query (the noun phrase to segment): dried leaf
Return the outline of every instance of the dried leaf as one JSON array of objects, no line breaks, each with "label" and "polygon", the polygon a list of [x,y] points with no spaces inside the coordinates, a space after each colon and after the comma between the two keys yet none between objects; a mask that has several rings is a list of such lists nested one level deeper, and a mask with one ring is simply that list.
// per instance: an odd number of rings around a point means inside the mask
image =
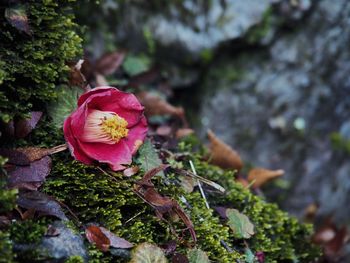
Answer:
[{"label": "dried leaf", "polygon": [[18,196],[17,202],[18,206],[28,209],[34,208],[36,211],[43,215],[47,215],[54,216],[62,220],[68,220],[61,208],[60,204],[51,197],[41,192],[35,191],[30,191],[26,192],[20,192]]},{"label": "dried leaf", "polygon": [[110,246],[116,248],[129,248],[133,247],[133,244],[132,244],[128,241],[122,238],[118,237],[114,234],[105,228],[104,227],[100,227],[100,228],[103,233],[110,241]]},{"label": "dried leaf", "polygon": [[194,133],[194,130],[193,129],[185,128],[181,128],[177,130],[176,133],[175,137],[178,139],[180,139],[188,136]]},{"label": "dried leaf", "polygon": [[26,166],[16,166],[15,169],[9,172],[8,184],[10,188],[15,188],[33,190],[37,190],[42,184],[46,178],[49,174],[51,169],[51,158],[47,156],[39,160],[33,162]]},{"label": "dried leaf", "polygon": [[100,227],[93,225],[91,225],[87,227],[85,231],[85,234],[87,238],[90,243],[95,245],[96,247],[102,251],[107,252],[110,246],[110,241],[108,237],[103,233]]},{"label": "dried leaf", "polygon": [[85,61],[81,59],[74,65],[70,66],[69,79],[69,84],[73,86],[77,86],[84,89],[87,84],[87,82],[85,76],[81,73],[81,69],[84,62]]},{"label": "dried leaf", "polygon": [[284,173],[284,171],[282,170],[270,170],[262,168],[255,168],[251,170],[250,170],[248,174],[248,180],[249,182],[253,182],[253,186],[256,188],[258,188],[260,187],[269,181],[275,178],[282,176]]},{"label": "dried leaf", "polygon": [[155,94],[144,91],[137,94],[138,99],[142,102],[140,103],[143,104],[145,108],[145,115],[149,117],[151,116],[160,115],[167,115],[176,116],[182,118],[184,118],[184,111],[182,107],[176,107],[170,104],[159,96]]},{"label": "dried leaf", "polygon": [[187,257],[187,256],[184,255],[179,253],[175,253],[172,258],[172,263],[189,263],[189,261]]},{"label": "dried leaf", "polygon": [[136,247],[132,254],[132,258],[130,262],[131,263],[166,263],[168,262],[161,248],[149,243],[142,243]]},{"label": "dried leaf", "polygon": [[243,238],[247,239],[254,235],[254,225],[252,224],[247,216],[239,212],[238,210],[229,208],[231,209],[226,209],[226,215],[228,219],[227,223],[233,231],[235,237],[239,238]]},{"label": "dried leaf", "polygon": [[136,174],[139,170],[139,167],[137,166],[133,166],[129,168],[128,168],[123,171],[123,175],[127,177],[131,177],[131,176]]},{"label": "dried leaf", "polygon": [[96,61],[95,68],[96,72],[105,76],[112,74],[118,69],[123,62],[126,54],[125,52],[110,52],[112,53],[107,53],[103,55]]},{"label": "dried leaf", "polygon": [[186,226],[191,235],[195,243],[197,241],[196,236],[193,225],[190,219],[177,202],[168,197],[160,195],[155,189],[153,183],[151,182],[151,178],[162,170],[166,169],[170,165],[164,165],[164,164],[152,169],[146,173],[142,179],[137,182],[134,186],[134,192],[155,209],[157,214],[160,219],[163,219],[163,214],[167,213],[171,214],[175,214],[180,217]]},{"label": "dried leaf", "polygon": [[15,122],[15,136],[18,138],[23,138],[25,137],[34,129],[41,118],[43,113],[38,111],[34,111],[36,112],[31,112],[31,117],[28,119],[22,119]]},{"label": "dried leaf", "polygon": [[0,151],[0,155],[4,156],[4,157],[8,158],[8,163],[14,164],[17,165],[29,165],[30,163],[35,161],[41,159],[46,156],[52,154],[62,151],[66,150],[67,148],[66,144],[64,144],[49,149],[45,148],[31,147],[20,148],[14,149],[7,149],[1,148]]},{"label": "dried leaf", "polygon": [[208,257],[207,254],[203,251],[199,249],[193,249],[188,252],[189,263],[208,263],[210,262]]},{"label": "dried leaf", "polygon": [[172,255],[175,252],[177,245],[175,240],[171,240],[167,242],[168,243],[163,244],[160,246],[163,250],[166,256]]},{"label": "dried leaf", "polygon": [[164,136],[170,136],[172,131],[172,128],[168,126],[159,126],[156,131],[157,135]]},{"label": "dried leaf", "polygon": [[194,188],[196,184],[195,180],[194,179],[194,178],[186,176],[181,176],[179,177],[180,181],[180,184],[183,188],[185,191],[185,192],[189,193],[193,192]]},{"label": "dried leaf", "polygon": [[22,220],[24,220],[33,219],[36,211],[34,208],[31,208],[29,209],[23,213],[21,215]]},{"label": "dried leaf", "polygon": [[234,169],[239,171],[243,166],[243,163],[238,153],[234,150],[228,145],[218,138],[216,136],[213,132],[209,130],[207,134],[210,142],[210,153],[211,151],[210,161],[211,163],[220,167],[224,169]]},{"label": "dried leaf", "polygon": [[29,35],[31,35],[31,33],[28,19],[25,6],[23,5],[15,5],[17,6],[6,8],[5,11],[5,17],[10,24],[17,29],[17,30],[22,31]]}]

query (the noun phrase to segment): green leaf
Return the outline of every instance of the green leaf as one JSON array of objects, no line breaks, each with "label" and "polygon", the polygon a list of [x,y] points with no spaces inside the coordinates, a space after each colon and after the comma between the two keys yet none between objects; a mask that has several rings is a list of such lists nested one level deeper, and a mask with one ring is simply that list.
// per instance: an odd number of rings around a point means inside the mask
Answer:
[{"label": "green leaf", "polygon": [[77,107],[77,101],[79,97],[83,92],[83,90],[77,87],[69,87],[64,85],[57,87],[57,91],[58,97],[56,101],[49,104],[48,109],[48,113],[49,115],[52,119],[54,125],[59,128],[62,128],[65,118],[74,111]]},{"label": "green leaf", "polygon": [[226,215],[228,218],[228,222],[227,222],[229,226],[233,231],[234,232],[234,236],[238,238],[243,238],[247,239],[254,235],[254,225],[252,224],[247,216],[239,212],[238,210],[234,209],[227,209],[226,211]]},{"label": "green leaf", "polygon": [[142,55],[137,56],[129,55],[128,55],[125,60],[123,64],[123,67],[126,72],[130,75],[133,76],[148,70],[150,68],[151,62],[150,58],[146,56]]},{"label": "green leaf", "polygon": [[136,247],[132,254],[132,258],[130,262],[131,263],[166,263],[168,262],[163,252],[160,248],[155,245],[148,243],[142,243]]},{"label": "green leaf", "polygon": [[208,263],[210,262],[208,257],[207,254],[203,251],[199,249],[191,249],[188,254],[189,262],[192,263]]},{"label": "green leaf", "polygon": [[136,162],[140,164],[141,169],[145,172],[157,167],[162,164],[162,163],[154,147],[150,141],[151,140],[146,140],[140,148],[139,151],[139,155],[136,161]]}]

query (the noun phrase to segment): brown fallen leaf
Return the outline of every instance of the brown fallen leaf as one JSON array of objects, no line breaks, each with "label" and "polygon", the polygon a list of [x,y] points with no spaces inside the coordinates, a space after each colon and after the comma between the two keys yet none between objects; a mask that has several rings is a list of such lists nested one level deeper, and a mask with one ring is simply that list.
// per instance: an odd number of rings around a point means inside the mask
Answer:
[{"label": "brown fallen leaf", "polygon": [[28,191],[26,192],[20,191],[17,199],[16,202],[18,206],[28,209],[35,209],[35,211],[43,215],[47,215],[54,216],[62,220],[68,220],[61,207],[59,203],[53,198],[49,196],[44,193],[36,191]]},{"label": "brown fallen leaf", "polygon": [[87,81],[85,77],[82,73],[81,71],[84,60],[80,59],[78,62],[71,65],[70,64],[69,80],[69,84],[72,86],[77,86],[84,89],[87,84]]},{"label": "brown fallen leaf", "polygon": [[156,210],[156,214],[160,219],[164,220],[163,215],[167,213],[170,215],[176,214],[183,222],[186,226],[188,231],[189,231],[194,242],[196,243],[197,240],[192,221],[190,219],[185,212],[178,203],[174,200],[166,196],[163,196],[157,192],[155,188],[153,183],[151,182],[151,178],[161,171],[162,171],[169,167],[169,165],[163,164],[148,171],[141,180],[137,181],[134,187],[134,192],[143,200]]},{"label": "brown fallen leaf", "polygon": [[281,176],[284,174],[284,170],[270,170],[262,168],[254,168],[248,172],[248,181],[252,183],[255,188],[259,188],[266,183],[273,179]]},{"label": "brown fallen leaf", "polygon": [[37,190],[42,184],[51,171],[51,158],[47,156],[39,160],[33,162],[26,166],[16,166],[15,169],[8,172],[8,186],[11,188],[25,189],[32,190]]},{"label": "brown fallen leaf", "polygon": [[86,228],[85,233],[86,237],[90,243],[95,245],[96,247],[102,251],[107,252],[110,246],[110,241],[108,237],[104,234],[100,228],[100,227],[93,225],[91,225]]},{"label": "brown fallen leaf", "polygon": [[15,5],[17,6],[6,8],[5,11],[5,17],[8,22],[19,31],[22,31],[29,35],[31,35],[31,29],[30,31],[29,21],[26,12],[26,7],[23,5]]},{"label": "brown fallen leaf", "polygon": [[234,169],[238,171],[243,167],[243,163],[238,153],[234,150],[228,145],[218,138],[217,137],[210,129],[207,133],[210,144],[209,149],[210,147],[210,163],[211,163],[220,167],[224,169]]},{"label": "brown fallen leaf", "polygon": [[34,129],[41,118],[43,113],[38,111],[33,111],[35,112],[31,112],[31,117],[27,119],[23,119],[19,120],[14,123],[15,135],[18,138],[23,138],[25,137]]},{"label": "brown fallen leaf", "polygon": [[103,233],[110,241],[110,246],[116,248],[129,248],[133,247],[133,244],[126,240],[122,238],[118,237],[113,233],[107,229],[103,227],[100,227],[100,228]]},{"label": "brown fallen leaf", "polygon": [[29,165],[30,163],[40,159],[48,155],[54,154],[63,151],[67,149],[67,144],[63,144],[49,149],[45,148],[31,147],[27,147],[14,149],[10,149],[0,148],[0,155],[4,156],[8,158],[8,163],[9,163],[17,165]]},{"label": "brown fallen leaf", "polygon": [[103,54],[96,62],[95,65],[95,71],[99,74],[106,76],[112,74],[120,67],[124,60],[126,54],[123,50],[118,52],[112,52]]},{"label": "brown fallen leaf", "polygon": [[180,139],[188,136],[194,133],[194,130],[189,128],[181,128],[177,130],[176,133],[175,137],[178,139]]},{"label": "brown fallen leaf", "polygon": [[133,166],[129,168],[128,168],[123,171],[123,175],[127,177],[130,177],[135,174],[139,171],[139,167],[137,166]]},{"label": "brown fallen leaf", "polygon": [[180,118],[184,118],[184,109],[181,107],[176,107],[170,104],[159,96],[155,94],[144,91],[142,91],[136,95],[141,102],[141,104],[143,104],[145,108],[145,115],[149,117],[151,116],[160,115],[167,115],[176,116]]}]

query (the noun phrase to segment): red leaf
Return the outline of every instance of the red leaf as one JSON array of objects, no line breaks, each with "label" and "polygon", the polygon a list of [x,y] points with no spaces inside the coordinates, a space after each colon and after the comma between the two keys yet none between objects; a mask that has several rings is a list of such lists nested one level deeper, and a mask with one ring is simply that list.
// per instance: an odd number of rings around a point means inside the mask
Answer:
[{"label": "red leaf", "polygon": [[51,158],[47,156],[26,166],[16,166],[14,170],[9,172],[8,184],[10,188],[15,188],[33,190],[37,190],[43,183],[50,172],[51,168]]},{"label": "red leaf", "polygon": [[60,204],[51,197],[41,192],[35,191],[30,191],[26,192],[21,192],[19,193],[17,201],[16,201],[19,206],[28,209],[35,209],[36,212],[38,212],[43,215],[47,215],[54,216],[62,220],[68,220],[61,208]]},{"label": "red leaf", "polygon": [[107,53],[101,56],[96,62],[95,68],[96,72],[105,76],[108,75],[113,74],[120,66],[123,62],[125,56],[125,52],[110,52],[112,53]]},{"label": "red leaf", "polygon": [[25,137],[34,129],[41,118],[43,113],[38,111],[34,112],[31,112],[31,117],[28,119],[22,119],[18,121],[15,122],[15,136],[18,138],[23,138]]},{"label": "red leaf", "polygon": [[86,228],[85,233],[87,238],[90,243],[95,245],[96,247],[102,251],[107,252],[110,246],[110,239],[104,234],[100,228],[100,227],[93,225],[91,225]]},{"label": "red leaf", "polygon": [[104,227],[100,227],[100,228],[103,233],[110,241],[110,246],[116,248],[129,248],[133,247],[133,244],[132,244],[128,241],[122,238],[116,236],[116,235],[105,228]]}]

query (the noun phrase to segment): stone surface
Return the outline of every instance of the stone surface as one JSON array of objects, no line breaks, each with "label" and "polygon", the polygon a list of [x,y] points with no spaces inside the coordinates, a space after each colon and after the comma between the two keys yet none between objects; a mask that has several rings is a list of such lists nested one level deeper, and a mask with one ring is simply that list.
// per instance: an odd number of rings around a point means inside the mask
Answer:
[{"label": "stone surface", "polygon": [[319,213],[324,216],[332,213],[339,222],[346,222],[350,215],[350,210],[345,209],[350,201],[350,166],[348,162],[349,156],[332,148],[330,141],[330,133],[339,131],[345,138],[349,138],[350,80],[349,76],[350,60],[349,42],[350,38],[350,3],[345,0],[334,1],[323,0],[317,2],[307,17],[301,22],[289,25],[293,30],[281,31],[272,44],[259,49],[242,49],[228,57],[225,53],[213,64],[203,82],[200,91],[206,90],[203,100],[200,116],[203,131],[210,127],[221,138],[232,145],[242,154],[243,158],[254,165],[273,169],[281,168],[286,170],[286,177],[291,183],[291,189],[283,190],[285,198],[282,202],[283,207],[301,217],[304,208],[309,204],[315,202],[319,203],[321,208]]}]

